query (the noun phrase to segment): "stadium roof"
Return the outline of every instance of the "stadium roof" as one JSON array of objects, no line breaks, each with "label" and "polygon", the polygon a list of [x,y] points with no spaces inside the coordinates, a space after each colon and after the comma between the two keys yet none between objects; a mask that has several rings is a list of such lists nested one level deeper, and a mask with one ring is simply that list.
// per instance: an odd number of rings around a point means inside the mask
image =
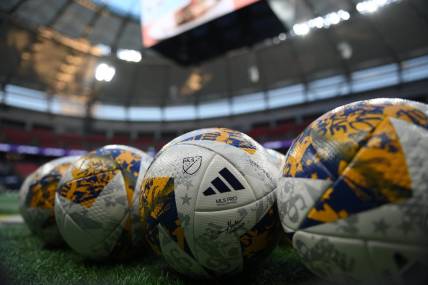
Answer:
[{"label": "stadium roof", "polygon": [[[268,1],[287,27],[288,33],[280,34],[255,46],[234,51],[197,66],[181,67],[142,47],[141,34],[138,16],[138,1],[38,0],[5,0],[0,2],[1,28],[0,52],[2,59],[0,70],[0,81],[5,92],[6,86],[17,86],[40,90],[49,98],[72,98],[75,103],[82,102],[93,104],[99,102],[109,105],[155,107],[163,106],[202,105],[212,102],[231,104],[249,101],[255,95],[260,102],[270,100],[270,93],[287,88],[297,88],[301,97],[306,100],[310,87],[324,79],[338,80],[343,83],[334,83],[339,89],[368,74],[360,73],[369,68],[383,66],[382,72],[398,74],[405,62],[428,54],[428,2],[424,0],[371,0],[367,1],[351,0],[336,0]],[[98,82],[95,78],[97,67],[101,62],[106,73],[112,66],[114,71],[110,82]],[[280,100],[291,101],[295,98],[286,91]],[[287,3],[287,9],[281,8],[278,2]]]}]

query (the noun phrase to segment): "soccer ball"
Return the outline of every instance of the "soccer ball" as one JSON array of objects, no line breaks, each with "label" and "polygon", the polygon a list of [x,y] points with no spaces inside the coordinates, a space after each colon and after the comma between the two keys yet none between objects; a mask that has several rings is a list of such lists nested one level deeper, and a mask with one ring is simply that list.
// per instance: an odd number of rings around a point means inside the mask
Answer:
[{"label": "soccer ball", "polygon": [[273,149],[266,148],[266,151],[269,155],[269,160],[275,165],[278,170],[279,173],[278,176],[282,176],[282,171],[285,164],[285,155]]},{"label": "soccer ball", "polygon": [[39,167],[35,172],[28,176],[22,185],[20,190],[19,197],[20,212],[30,231],[40,238],[47,246],[60,246],[63,241],[56,225],[54,214],[54,207],[55,193],[58,184],[62,176],[73,161],[77,160],[78,156],[70,156],[53,160]]},{"label": "soccer ball", "polygon": [[269,254],[276,244],[279,234],[280,224],[277,216],[274,195],[274,190],[277,186],[277,180],[273,177],[274,167],[267,159],[263,147],[245,134],[228,129],[213,128],[199,130],[180,136],[164,147],[150,166],[143,181],[139,207],[146,234],[147,243],[159,254],[163,256],[169,265],[182,274],[197,277],[206,277],[237,273],[250,266],[256,264]]},{"label": "soccer ball", "polygon": [[428,267],[427,225],[428,208],[428,105],[399,99],[374,99],[345,105],[325,114],[313,122],[295,141],[287,155],[281,185],[277,193],[280,218],[286,232],[294,233],[292,243],[308,268],[320,276],[332,281],[358,283],[404,284],[417,279]]},{"label": "soccer ball", "polygon": [[132,244],[131,232],[133,231],[130,212],[134,191],[144,174],[152,158],[143,152],[131,147],[116,145],[109,145],[83,156],[73,164],[66,173],[61,181],[55,196],[55,214],[58,227],[64,239],[70,247],[83,256],[93,259],[101,259],[109,257],[118,258],[125,258],[129,255]]},{"label": "soccer ball", "polygon": [[[171,146],[177,143],[188,140],[193,140],[194,138],[198,138],[202,136],[207,137],[203,140],[213,140],[204,134],[216,134],[220,131],[223,130],[227,132],[234,132],[239,133],[240,136],[244,136],[252,141],[252,142],[257,148],[260,155],[265,157],[268,161],[270,163],[274,165],[274,170],[269,174],[276,179],[282,178],[282,170],[285,163],[285,155],[275,150],[263,147],[258,143],[246,134],[229,129],[225,128],[204,128],[192,131],[182,135],[174,139],[162,147],[158,154],[158,155]],[[230,144],[234,144],[231,138],[229,142]],[[225,138],[220,138],[221,140]]]}]

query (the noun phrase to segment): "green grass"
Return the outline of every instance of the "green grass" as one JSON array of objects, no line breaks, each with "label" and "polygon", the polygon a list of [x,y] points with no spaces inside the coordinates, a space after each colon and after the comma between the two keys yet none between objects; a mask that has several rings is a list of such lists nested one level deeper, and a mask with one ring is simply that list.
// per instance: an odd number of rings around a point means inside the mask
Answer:
[{"label": "green grass", "polygon": [[122,263],[97,263],[86,261],[69,249],[47,249],[42,247],[40,241],[33,237],[23,223],[13,225],[0,225],[0,269],[6,273],[7,281],[12,284],[59,284],[63,285],[70,284],[160,284],[174,285],[185,284],[245,284],[311,284],[320,282],[303,265],[292,249],[286,246],[281,246],[274,251],[272,258],[257,271],[244,274],[225,280],[213,280],[209,281],[193,280],[184,277],[169,269],[162,259],[153,256],[149,256]]},{"label": "green grass", "polygon": [[[204,283],[204,285],[223,284],[311,284],[316,283],[320,281],[304,267],[296,253],[288,246],[284,244],[273,252],[272,257],[256,272],[248,272],[235,277],[221,280],[192,280],[176,273],[167,267],[166,263],[160,258],[151,255],[126,262],[104,263],[97,263],[85,260],[68,248],[58,249],[50,249],[44,248],[39,240],[32,235],[24,224],[16,224],[4,225],[0,224],[0,284],[4,284],[1,277],[1,271],[6,274],[8,284],[59,284],[63,285],[72,284],[160,284],[173,285],[190,284],[194,285]],[[0,193],[0,215],[18,214],[18,192],[13,192]]]},{"label": "green grass", "polygon": [[0,192],[0,215],[11,214],[17,214],[19,213],[18,204],[18,193],[17,191],[15,192]]}]

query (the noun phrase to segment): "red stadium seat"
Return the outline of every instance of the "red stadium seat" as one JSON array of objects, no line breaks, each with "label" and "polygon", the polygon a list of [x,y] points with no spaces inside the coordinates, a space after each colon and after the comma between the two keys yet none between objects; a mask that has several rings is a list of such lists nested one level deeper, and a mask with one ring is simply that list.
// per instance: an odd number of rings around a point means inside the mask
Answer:
[{"label": "red stadium seat", "polygon": [[40,166],[35,163],[29,162],[19,162],[15,164],[15,171],[22,177],[26,177],[33,172]]}]

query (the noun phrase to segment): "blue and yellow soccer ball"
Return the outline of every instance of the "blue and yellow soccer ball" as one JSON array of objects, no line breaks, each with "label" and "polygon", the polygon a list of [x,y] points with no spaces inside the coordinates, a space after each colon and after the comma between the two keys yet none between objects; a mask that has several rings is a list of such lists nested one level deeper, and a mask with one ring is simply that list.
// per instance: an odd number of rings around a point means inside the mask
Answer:
[{"label": "blue and yellow soccer ball", "polygon": [[61,245],[63,241],[56,225],[54,214],[54,209],[55,193],[60,180],[72,162],[78,159],[77,155],[55,159],[39,167],[35,172],[28,176],[22,185],[20,191],[20,212],[25,222],[31,231],[43,241],[46,246],[56,246]]},{"label": "blue and yellow soccer ball", "polygon": [[131,208],[136,187],[141,180],[152,158],[140,150],[130,147],[118,145],[109,145],[83,156],[72,165],[65,174],[58,187],[55,197],[55,216],[59,230],[67,244],[77,252],[85,257],[93,259],[118,258],[126,258],[130,253],[133,245],[132,234],[133,228]]},{"label": "blue and yellow soccer ball", "polygon": [[287,155],[281,185],[278,192],[278,204],[281,221],[285,231],[293,234],[292,242],[308,268],[320,276],[333,281],[343,282],[387,282],[393,284],[403,284],[420,277],[416,274],[428,269],[427,223],[428,211],[428,105],[397,99],[375,99],[348,104],[325,114],[313,122],[294,142]]},{"label": "blue and yellow soccer ball", "polygon": [[154,251],[163,256],[169,265],[177,271],[188,276],[205,277],[228,275],[242,271],[258,264],[272,251],[278,241],[280,225],[276,210],[274,194],[277,184],[275,173],[275,167],[268,159],[264,148],[246,135],[237,131],[221,128],[211,128],[194,131],[180,136],[164,147],[151,164],[141,185],[142,189],[139,206],[142,222],[145,226],[146,241]]}]

